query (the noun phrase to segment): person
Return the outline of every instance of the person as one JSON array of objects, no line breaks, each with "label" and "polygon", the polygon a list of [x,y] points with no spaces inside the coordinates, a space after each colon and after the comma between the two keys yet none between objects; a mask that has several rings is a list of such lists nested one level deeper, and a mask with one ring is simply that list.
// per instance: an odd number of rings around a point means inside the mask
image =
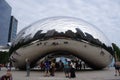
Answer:
[{"label": "person", "polygon": [[117,72],[120,77],[120,61],[119,63],[118,61],[114,63],[115,71],[115,76],[117,76]]},{"label": "person", "polygon": [[40,64],[40,67],[43,72],[45,70],[45,66],[43,60]]},{"label": "person", "polygon": [[[79,68],[79,60],[77,58],[74,62],[76,65],[75,64],[75,69],[78,70]],[[72,64],[73,62],[73,61],[71,62]]]},{"label": "person", "polygon": [[50,69],[51,68],[50,74],[51,76],[55,76],[55,61],[53,61],[55,60],[51,61]]},{"label": "person", "polygon": [[59,64],[59,70],[62,71],[64,66],[62,61],[60,59]]},{"label": "person", "polygon": [[49,78],[50,71],[49,73],[50,69],[50,63],[47,59],[45,62],[45,76],[48,76]]},{"label": "person", "polygon": [[25,76],[29,77],[30,75],[30,62],[28,58],[26,58],[26,67],[27,75]]},{"label": "person", "polygon": [[64,64],[64,70],[66,78],[69,78],[70,76],[70,63],[66,60],[68,59],[65,59]]},{"label": "person", "polygon": [[1,70],[2,64],[0,64],[0,72]]},{"label": "person", "polygon": [[7,65],[7,69],[11,70],[10,66],[10,62],[8,62]]},{"label": "person", "polygon": [[9,70],[7,70],[7,73],[0,78],[0,80],[13,80],[11,71]]},{"label": "person", "polygon": [[75,69],[76,63],[72,60],[70,64],[71,67],[70,72],[70,78],[75,78],[76,77],[75,73]]},{"label": "person", "polygon": [[12,66],[12,62],[10,60],[7,64],[7,69],[11,70]]}]

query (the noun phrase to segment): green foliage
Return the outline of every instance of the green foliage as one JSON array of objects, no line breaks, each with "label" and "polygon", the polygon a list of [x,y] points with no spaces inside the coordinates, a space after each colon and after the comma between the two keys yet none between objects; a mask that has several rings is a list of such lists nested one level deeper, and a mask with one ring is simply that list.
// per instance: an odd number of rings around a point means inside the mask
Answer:
[{"label": "green foliage", "polygon": [[117,59],[119,62],[120,60],[120,48],[114,43],[112,43],[112,44],[115,54],[114,56],[116,60]]},{"label": "green foliage", "polygon": [[9,53],[7,52],[0,52],[0,64],[4,64],[8,62],[9,60]]}]

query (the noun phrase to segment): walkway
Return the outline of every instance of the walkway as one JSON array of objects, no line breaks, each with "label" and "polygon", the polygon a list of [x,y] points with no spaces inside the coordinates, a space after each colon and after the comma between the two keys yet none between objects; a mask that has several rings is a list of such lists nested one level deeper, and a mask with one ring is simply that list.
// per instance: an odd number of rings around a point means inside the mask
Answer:
[{"label": "walkway", "polygon": [[[56,72],[54,77],[44,77],[44,72],[40,71],[31,71],[31,73],[30,77],[26,77],[26,72],[24,71],[20,71],[12,70],[13,79],[16,80],[120,80],[120,76],[114,76],[114,68],[109,68],[111,69],[97,70],[99,71],[95,70],[91,70],[81,71],[77,71],[76,74],[77,77],[73,79],[71,78],[72,79],[66,78],[65,77],[63,72]],[[6,69],[5,68],[2,68],[1,72],[0,70],[0,76],[6,73]]]}]

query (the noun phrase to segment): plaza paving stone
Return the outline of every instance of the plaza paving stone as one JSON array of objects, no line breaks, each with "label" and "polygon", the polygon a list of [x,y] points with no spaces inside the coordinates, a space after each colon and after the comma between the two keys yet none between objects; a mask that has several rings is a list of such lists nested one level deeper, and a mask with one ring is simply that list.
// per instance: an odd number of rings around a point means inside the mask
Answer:
[{"label": "plaza paving stone", "polygon": [[[48,77],[44,77],[44,72],[42,71],[36,70],[38,71],[31,71],[30,73],[30,77],[26,77],[26,71],[15,70],[13,68],[11,72],[12,72],[13,80],[120,80],[120,76],[114,76],[115,70],[114,72],[114,68],[110,68],[108,69],[109,68],[102,70],[91,70],[87,69],[89,70],[76,71],[76,78],[65,78],[64,72],[57,72],[59,71],[55,72],[55,76],[53,78],[52,76]],[[0,72],[0,76],[1,76],[6,73],[6,68],[2,68],[2,70]]]}]

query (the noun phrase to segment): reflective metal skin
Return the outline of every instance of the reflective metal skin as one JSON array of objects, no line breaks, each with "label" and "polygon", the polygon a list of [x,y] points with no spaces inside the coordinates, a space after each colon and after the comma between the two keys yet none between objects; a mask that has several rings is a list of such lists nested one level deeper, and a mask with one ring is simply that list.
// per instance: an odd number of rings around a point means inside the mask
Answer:
[{"label": "reflective metal skin", "polygon": [[31,25],[30,25],[22,30],[21,31],[18,35],[16,39],[12,44],[10,51],[11,55],[10,57],[13,62],[14,65],[19,68],[25,68],[25,59],[28,57],[31,63],[31,67],[34,67],[37,61],[38,61],[45,56],[49,54],[58,55],[65,55],[69,57],[71,55],[73,55],[81,59],[82,60],[92,68],[95,69],[101,69],[105,67],[110,64],[113,58],[112,55],[113,55],[113,51],[111,45],[111,44],[108,39],[104,36],[102,32],[86,22],[80,19],[69,17],[53,17],[44,19],[38,21]]}]

